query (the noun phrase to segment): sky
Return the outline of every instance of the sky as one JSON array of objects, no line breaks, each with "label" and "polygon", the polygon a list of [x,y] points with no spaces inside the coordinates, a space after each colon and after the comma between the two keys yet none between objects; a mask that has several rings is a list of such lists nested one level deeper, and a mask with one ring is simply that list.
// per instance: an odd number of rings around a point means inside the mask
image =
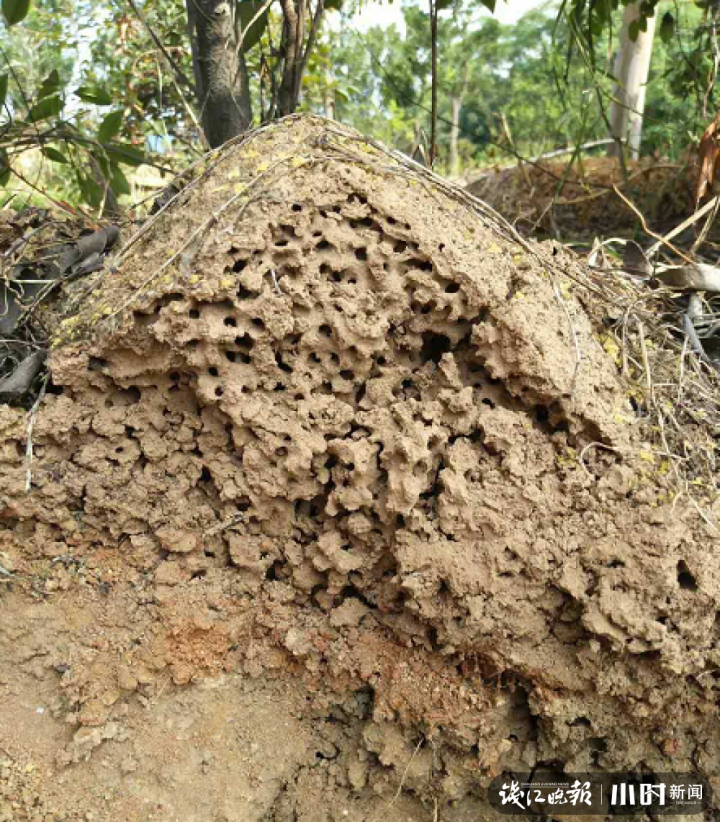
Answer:
[{"label": "sky", "polygon": [[[355,18],[355,23],[360,31],[367,30],[370,26],[377,25],[387,26],[393,23],[400,24],[402,19],[402,5],[401,0],[380,2],[376,0],[370,0],[364,3],[362,9]],[[508,2],[498,0],[494,17],[504,24],[513,24],[524,14],[533,8],[542,5],[543,0],[512,0]]]}]

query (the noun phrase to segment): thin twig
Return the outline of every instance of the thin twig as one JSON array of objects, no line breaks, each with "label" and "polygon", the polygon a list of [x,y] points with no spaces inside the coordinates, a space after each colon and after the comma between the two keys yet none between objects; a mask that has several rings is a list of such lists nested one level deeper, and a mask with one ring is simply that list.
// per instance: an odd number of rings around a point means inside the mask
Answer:
[{"label": "thin twig", "polygon": [[26,460],[27,465],[26,472],[26,477],[25,492],[29,493],[31,489],[32,479],[33,443],[33,431],[38,410],[41,403],[45,395],[50,373],[46,373],[37,397],[28,415],[27,431]]}]

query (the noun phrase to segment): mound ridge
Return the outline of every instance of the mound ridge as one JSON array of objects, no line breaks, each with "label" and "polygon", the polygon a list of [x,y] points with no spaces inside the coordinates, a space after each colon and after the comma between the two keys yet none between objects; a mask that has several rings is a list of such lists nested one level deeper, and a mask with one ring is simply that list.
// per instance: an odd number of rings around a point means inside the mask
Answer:
[{"label": "mound ridge", "polygon": [[[7,545],[36,570],[67,545],[115,568],[113,619],[131,613],[145,633],[102,648],[107,674],[82,665],[63,685],[81,727],[111,722],[118,703],[106,696],[129,669],[131,690],[150,688],[163,670],[178,684],[231,669],[305,677],[320,692],[373,694],[362,743],[388,768],[400,761],[389,751],[416,728],[439,740],[447,797],[482,796],[488,777],[505,769],[528,770],[545,761],[570,770],[626,768],[717,771],[718,586],[716,541],[692,509],[668,506],[644,469],[623,386],[569,280],[561,276],[550,246],[526,246],[492,213],[464,203],[352,131],[316,118],[293,116],[211,155],[188,184],[124,249],[74,316],[58,327],[51,364],[56,393],[48,396],[35,419],[31,493],[25,494],[24,417],[2,408],[5,454],[0,510]],[[242,649],[249,623],[265,649],[262,661]],[[405,788],[422,795],[425,782],[410,775]],[[82,647],[89,638],[69,630],[66,642]]]}]

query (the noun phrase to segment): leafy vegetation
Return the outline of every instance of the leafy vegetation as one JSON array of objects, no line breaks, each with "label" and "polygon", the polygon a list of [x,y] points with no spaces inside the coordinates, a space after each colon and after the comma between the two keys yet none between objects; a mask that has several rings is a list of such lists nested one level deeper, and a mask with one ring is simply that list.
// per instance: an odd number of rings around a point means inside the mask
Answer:
[{"label": "leafy vegetation", "polygon": [[[357,1],[237,0],[237,24],[233,29],[235,60],[228,69],[240,78],[232,97],[243,98],[241,123],[229,122],[214,136],[208,122],[220,119],[228,96],[209,96],[217,78],[204,75],[197,62],[203,34],[196,21],[192,42],[188,34],[188,7],[178,0],[161,0],[141,6],[127,0],[2,0],[5,34],[0,52],[0,179],[5,203],[47,196],[62,203],[113,213],[124,200],[140,196],[138,169],[177,170],[206,147],[247,126],[298,109],[319,113],[345,121],[426,163],[431,153],[432,64],[431,3],[409,0],[402,6],[402,24],[357,29]],[[613,93],[612,60],[622,8],[617,0],[598,3],[576,0],[534,8],[509,26],[492,17],[481,0],[457,0],[437,4],[437,169],[454,176],[490,162],[507,162],[607,136],[607,112]],[[654,14],[660,22],[653,50],[644,123],[643,153],[676,158],[695,143],[715,111],[716,11],[704,2],[644,2],[637,30]]]}]

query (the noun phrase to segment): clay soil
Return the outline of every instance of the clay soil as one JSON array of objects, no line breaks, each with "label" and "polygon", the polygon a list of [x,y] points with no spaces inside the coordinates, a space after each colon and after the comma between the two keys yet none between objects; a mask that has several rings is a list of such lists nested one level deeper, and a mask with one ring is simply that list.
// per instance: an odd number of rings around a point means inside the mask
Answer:
[{"label": "clay soil", "polygon": [[547,246],[520,244],[512,232],[351,132],[321,120],[293,117],[207,157],[176,199],[126,242],[111,268],[71,287],[64,318],[53,327],[52,382],[32,427],[33,460],[27,460],[28,416],[23,408],[0,409],[0,821],[177,820],[184,822],[482,822],[499,818],[487,803],[487,785],[496,774],[513,771],[699,770],[711,780],[720,775],[720,582],[718,533],[688,497],[672,498],[603,341],[601,311],[568,275],[580,264]]}]

